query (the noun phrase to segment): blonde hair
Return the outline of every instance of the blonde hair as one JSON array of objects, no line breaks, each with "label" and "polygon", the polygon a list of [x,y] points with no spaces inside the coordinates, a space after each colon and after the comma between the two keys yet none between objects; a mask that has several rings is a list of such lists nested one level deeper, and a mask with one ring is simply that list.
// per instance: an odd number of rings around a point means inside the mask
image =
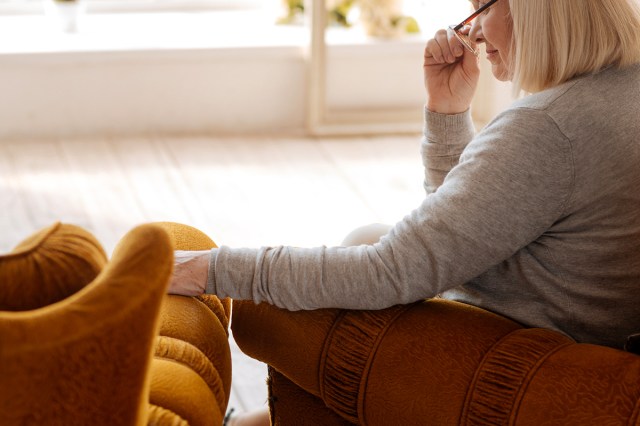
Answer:
[{"label": "blonde hair", "polygon": [[640,6],[638,0],[509,0],[513,24],[513,39],[512,52],[514,65],[512,79],[516,91],[537,92],[564,82],[580,75],[596,72],[611,65],[621,67],[640,62]]}]

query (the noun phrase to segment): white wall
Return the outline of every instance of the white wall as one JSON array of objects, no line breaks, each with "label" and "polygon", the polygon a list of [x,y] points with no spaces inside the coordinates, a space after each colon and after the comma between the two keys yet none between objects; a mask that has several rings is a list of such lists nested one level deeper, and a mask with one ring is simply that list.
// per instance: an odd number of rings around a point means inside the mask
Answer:
[{"label": "white wall", "polygon": [[[27,138],[211,133],[216,134],[304,134],[307,99],[305,50],[301,47],[281,46],[271,47],[212,47],[186,48],[104,49],[92,52],[85,49],[23,53],[0,51],[0,140]],[[330,108],[370,109],[380,107],[414,108],[421,111],[424,100],[422,85],[422,41],[332,46],[328,56],[327,101]],[[508,90],[493,85],[491,78],[485,77],[474,110],[479,121],[486,121],[509,101]]]},{"label": "white wall", "polygon": [[275,52],[247,50],[228,52],[218,50],[121,52],[11,55],[0,56],[0,139],[45,136],[68,137],[72,136],[212,132],[228,133],[287,132],[302,128],[304,120],[304,63],[300,55],[295,55],[289,50]]}]

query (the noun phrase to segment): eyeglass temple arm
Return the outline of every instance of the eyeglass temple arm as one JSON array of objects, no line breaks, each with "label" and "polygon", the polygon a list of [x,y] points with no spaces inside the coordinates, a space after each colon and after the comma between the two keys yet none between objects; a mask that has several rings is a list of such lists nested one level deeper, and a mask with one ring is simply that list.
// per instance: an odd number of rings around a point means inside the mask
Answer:
[{"label": "eyeglass temple arm", "polygon": [[453,30],[457,32],[458,31],[460,31],[463,27],[467,25],[472,21],[480,14],[498,0],[491,0],[479,8],[472,14],[467,18],[459,24],[454,27]]}]

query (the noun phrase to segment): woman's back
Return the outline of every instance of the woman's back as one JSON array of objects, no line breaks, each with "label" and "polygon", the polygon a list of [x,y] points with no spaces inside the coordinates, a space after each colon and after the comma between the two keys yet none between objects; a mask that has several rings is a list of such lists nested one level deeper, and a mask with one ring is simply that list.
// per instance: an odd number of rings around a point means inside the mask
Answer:
[{"label": "woman's back", "polygon": [[[557,219],[534,241],[519,250],[511,257],[460,288],[446,293],[447,297],[478,305],[511,317],[525,324],[554,328],[567,333],[578,340],[620,347],[628,335],[640,330],[640,65],[635,65],[622,70],[611,68],[597,74],[579,78],[552,89],[522,99],[489,126],[507,126],[504,132],[512,132],[509,115],[514,113],[530,117],[529,144],[544,146],[548,137],[566,145],[566,158],[547,158],[557,168],[567,168],[558,176],[566,176],[567,180],[548,187],[548,191],[563,197]],[[543,149],[528,151],[522,154],[546,155]],[[540,205],[540,211],[544,210],[549,206]]]}]

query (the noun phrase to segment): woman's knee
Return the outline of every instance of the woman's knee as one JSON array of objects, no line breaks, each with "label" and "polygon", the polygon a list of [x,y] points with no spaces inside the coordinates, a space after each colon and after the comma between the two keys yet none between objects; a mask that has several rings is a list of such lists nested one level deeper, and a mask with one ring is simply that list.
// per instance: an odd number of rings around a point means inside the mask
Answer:
[{"label": "woman's knee", "polygon": [[386,224],[374,223],[357,228],[348,234],[344,239],[341,246],[354,246],[366,244],[373,244],[379,241],[380,238],[388,233],[392,227]]}]

